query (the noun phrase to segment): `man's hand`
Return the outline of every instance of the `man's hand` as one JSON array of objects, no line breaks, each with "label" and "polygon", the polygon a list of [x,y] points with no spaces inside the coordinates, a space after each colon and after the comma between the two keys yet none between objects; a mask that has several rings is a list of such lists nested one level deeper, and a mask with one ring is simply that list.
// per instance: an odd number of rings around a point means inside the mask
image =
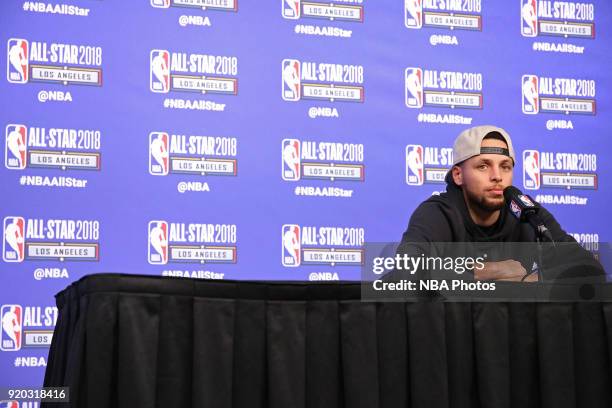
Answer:
[{"label": "man's hand", "polygon": [[539,280],[539,275],[537,272],[533,272],[535,273],[532,273],[523,280],[523,282],[538,282]]},{"label": "man's hand", "polygon": [[[521,282],[526,275],[526,271],[522,264],[515,260],[509,259],[509,260],[494,262],[488,262],[484,263],[484,267],[479,269],[475,268],[474,271],[474,276],[476,280],[487,280],[510,281]],[[523,280],[526,282],[538,282],[538,273],[533,273]]]}]

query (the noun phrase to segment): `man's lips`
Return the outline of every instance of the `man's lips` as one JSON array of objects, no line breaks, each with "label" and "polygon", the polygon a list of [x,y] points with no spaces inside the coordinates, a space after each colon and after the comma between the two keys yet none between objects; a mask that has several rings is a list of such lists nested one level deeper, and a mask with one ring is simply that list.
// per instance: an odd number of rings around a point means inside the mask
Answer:
[{"label": "man's lips", "polygon": [[491,192],[496,195],[503,195],[503,188],[501,187],[495,186],[497,187],[493,187],[486,190],[489,192]]}]

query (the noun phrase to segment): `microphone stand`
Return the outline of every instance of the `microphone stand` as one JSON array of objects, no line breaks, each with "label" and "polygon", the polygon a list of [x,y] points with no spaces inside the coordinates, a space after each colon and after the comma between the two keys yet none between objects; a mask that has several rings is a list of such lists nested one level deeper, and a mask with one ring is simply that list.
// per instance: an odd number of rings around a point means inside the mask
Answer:
[{"label": "microphone stand", "polygon": [[[542,222],[538,223],[537,221],[530,217],[529,222],[532,226],[536,234],[538,268],[537,270],[543,281],[544,279],[544,268],[542,258],[542,243],[545,242],[552,244],[553,251],[556,251],[556,246],[554,241],[550,232]],[[533,272],[526,275],[522,280],[523,280]]]}]

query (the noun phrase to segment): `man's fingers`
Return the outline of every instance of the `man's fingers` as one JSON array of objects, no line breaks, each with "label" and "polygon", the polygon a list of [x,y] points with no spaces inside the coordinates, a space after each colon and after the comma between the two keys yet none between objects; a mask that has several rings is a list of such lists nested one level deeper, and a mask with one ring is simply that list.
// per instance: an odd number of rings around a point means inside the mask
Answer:
[{"label": "man's fingers", "polygon": [[483,268],[478,269],[474,269],[474,276],[476,280],[516,280],[517,277],[519,281],[526,275],[526,270],[518,261],[512,260],[504,260],[506,261],[490,262],[485,263]]},{"label": "man's fingers", "polygon": [[485,268],[482,268],[482,269],[474,271],[474,278],[477,280],[492,280],[497,278],[497,274],[494,272]]},{"label": "man's fingers", "polygon": [[522,278],[523,277],[514,277],[510,278],[506,278],[496,279],[496,281],[511,282],[520,282]]},{"label": "man's fingers", "polygon": [[509,260],[505,261],[502,261],[498,271],[500,272],[498,276],[501,278],[513,278],[518,277],[522,278],[526,275],[526,271],[524,267],[518,262],[513,260]]}]

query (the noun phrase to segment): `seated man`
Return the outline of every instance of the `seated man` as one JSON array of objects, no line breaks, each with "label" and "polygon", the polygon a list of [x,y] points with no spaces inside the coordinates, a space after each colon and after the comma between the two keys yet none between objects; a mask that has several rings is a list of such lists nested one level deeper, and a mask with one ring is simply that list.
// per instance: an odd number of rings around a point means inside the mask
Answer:
[{"label": "seated man", "polygon": [[[453,166],[446,176],[446,193],[431,197],[419,205],[412,215],[407,229],[398,248],[398,253],[412,255],[429,254],[436,243],[464,242],[477,243],[536,243],[536,230],[528,223],[520,221],[510,213],[505,205],[504,189],[512,185],[515,154],[510,136],[505,130],[494,126],[478,126],[463,131],[456,139],[453,150]],[[561,250],[557,251],[552,247],[553,255],[549,250],[548,257],[554,264],[545,280],[591,276],[604,277],[604,271],[592,255],[577,244],[574,238],[563,230],[550,212],[537,204],[540,218]],[[474,278],[478,280],[497,280],[534,282],[542,279],[538,272],[547,262],[533,256],[527,262],[524,258],[519,261],[515,258],[490,260],[481,269],[473,268]],[[535,251],[537,244],[527,246]],[[559,270],[559,265],[565,265],[563,271]],[[519,250],[523,256],[526,251]]]}]

